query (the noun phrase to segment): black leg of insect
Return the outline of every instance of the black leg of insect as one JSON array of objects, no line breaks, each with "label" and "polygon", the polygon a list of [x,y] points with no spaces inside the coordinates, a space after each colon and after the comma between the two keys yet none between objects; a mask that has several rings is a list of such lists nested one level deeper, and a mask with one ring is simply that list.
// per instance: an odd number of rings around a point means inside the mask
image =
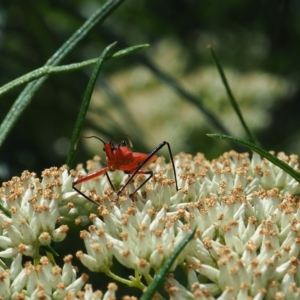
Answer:
[{"label": "black leg of insect", "polygon": [[127,174],[131,174],[126,183],[117,193],[119,195],[126,187],[129,183],[133,179],[135,175],[140,174],[149,174],[148,178],[137,187],[134,192],[129,195],[131,199],[133,195],[150,180],[154,173],[150,170],[143,170],[143,167],[153,160],[153,157],[157,158],[156,157],[156,153],[166,145],[167,145],[172,166],[174,174],[174,177],[176,189],[177,192],[179,190],[178,185],[177,178],[174,161],[173,156],[170,145],[168,142],[165,141],[160,144],[150,153],[149,154],[144,161],[142,161],[137,169],[130,171],[123,171]]}]

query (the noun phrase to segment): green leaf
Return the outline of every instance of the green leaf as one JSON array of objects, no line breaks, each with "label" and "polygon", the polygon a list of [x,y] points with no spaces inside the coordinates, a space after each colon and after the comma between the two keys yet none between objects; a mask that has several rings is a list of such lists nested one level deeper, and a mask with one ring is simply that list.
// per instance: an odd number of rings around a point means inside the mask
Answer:
[{"label": "green leaf", "polygon": [[[99,60],[97,58],[67,65],[57,66],[46,66],[39,68],[24,75],[6,84],[0,88],[0,97],[6,93],[19,86],[23,84],[28,83],[44,76],[53,74],[58,73],[74,71],[81,68],[94,64]],[[147,44],[141,44],[143,45],[138,45],[126,48],[118,51],[112,55],[108,55],[105,60],[108,60],[114,58],[119,58],[141,49],[150,46]]]},{"label": "green leaf", "polygon": [[[98,23],[102,21],[115,9],[125,0],[109,0],[100,8],[65,42],[61,48],[57,50],[51,58],[46,62],[45,66],[52,66],[56,65],[78,44]],[[10,110],[3,121],[0,127],[0,146],[2,145],[8,134],[12,129],[14,125],[17,121],[23,112],[31,102],[31,100],[36,91],[38,90],[47,78],[49,76],[43,76],[35,81],[28,84],[21,93],[12,106]]]},{"label": "green leaf", "polygon": [[159,286],[163,283],[165,276],[166,276],[177,257],[184,248],[188,243],[193,238],[197,228],[196,226],[190,233],[188,233],[186,237],[182,240],[178,246],[169,257],[162,266],[160,270],[156,275],[154,279],[140,299],[141,300],[149,300],[153,297]]},{"label": "green leaf", "polygon": [[144,48],[149,47],[149,44],[142,44],[138,45],[127,47],[123,49],[118,51],[110,57],[109,54],[107,58],[119,58],[128,55]]},{"label": "green leaf", "polygon": [[51,262],[55,264],[55,260],[54,260],[53,256],[59,256],[59,254],[49,245],[44,245],[40,247],[43,248],[46,252],[47,253],[47,257],[51,260]]},{"label": "green leaf", "polygon": [[0,203],[0,211],[2,211],[7,217],[11,218],[11,212],[7,209]]},{"label": "green leaf", "polygon": [[250,140],[254,143],[259,144],[259,143],[256,137],[252,131],[247,125],[244,119],[240,109],[236,100],[231,90],[221,64],[219,62],[218,58],[211,45],[206,46],[210,52],[213,59],[219,72],[221,78],[226,90],[228,97],[233,108],[238,116],[239,119],[244,129],[248,135]]},{"label": "green leaf", "polygon": [[277,157],[273,155],[259,146],[247,141],[237,138],[230,136],[218,134],[207,134],[209,137],[222,139],[241,144],[245,146],[255,152],[259,154],[271,162],[279,167],[299,182],[300,182],[300,173],[299,173],[287,164],[285,163]]},{"label": "green leaf", "polygon": [[105,48],[103,52],[101,54],[95,66],[91,77],[88,83],[79,112],[73,133],[69,150],[66,162],[67,166],[71,167],[75,154],[75,146],[82,129],[85,119],[88,108],[93,91],[95,85],[100,71],[103,64],[108,54],[112,47],[116,45],[116,43],[113,43]]}]

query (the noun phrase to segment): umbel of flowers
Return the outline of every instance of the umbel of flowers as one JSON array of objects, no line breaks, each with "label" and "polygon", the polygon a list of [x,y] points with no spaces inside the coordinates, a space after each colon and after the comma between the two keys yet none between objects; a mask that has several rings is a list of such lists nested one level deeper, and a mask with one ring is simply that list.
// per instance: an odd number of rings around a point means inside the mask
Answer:
[{"label": "umbel of flowers", "polygon": [[[40,181],[34,173],[24,172],[21,177],[13,177],[11,181],[3,183],[0,193],[2,209],[0,216],[0,257],[6,260],[0,264],[0,299],[70,299],[110,299],[115,296],[116,284],[111,284],[104,295],[87,284],[83,287],[88,279],[84,273],[77,278],[69,255],[65,259],[65,264],[61,269],[48,258],[39,256],[40,247],[49,247],[51,242],[61,242],[65,237],[69,228],[64,223],[73,219],[78,224],[92,222],[87,230],[80,233],[86,249],[78,249],[76,256],[91,271],[105,273],[114,280],[145,290],[166,260],[190,230],[197,226],[197,233],[176,259],[163,285],[170,299],[300,299],[300,262],[298,258],[300,249],[300,201],[296,195],[300,190],[299,183],[279,168],[257,155],[240,154],[231,151],[210,162],[201,154],[193,156],[182,153],[174,158],[180,191],[176,191],[172,167],[161,158],[149,167],[155,172],[153,178],[130,199],[128,195],[145,179],[142,175],[137,176],[134,183],[130,183],[124,193],[118,197],[110,187],[105,176],[80,184],[80,190],[99,204],[98,208],[72,189],[72,183],[76,176],[100,169],[99,157],[87,163],[87,172],[81,165],[73,172],[64,167],[45,170]],[[114,259],[133,271],[131,278],[123,278],[111,272]],[[298,171],[298,160],[295,155],[289,156],[279,152],[278,157]],[[117,186],[126,183],[127,176],[120,172],[114,172],[111,179]],[[32,257],[34,262],[22,264],[22,255]]]}]

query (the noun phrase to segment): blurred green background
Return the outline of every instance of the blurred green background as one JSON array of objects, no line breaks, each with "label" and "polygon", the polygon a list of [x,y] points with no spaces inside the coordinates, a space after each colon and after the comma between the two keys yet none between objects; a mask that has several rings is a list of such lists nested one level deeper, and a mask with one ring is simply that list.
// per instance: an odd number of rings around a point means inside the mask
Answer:
[{"label": "blurred green background", "polygon": [[[192,153],[203,152],[208,158],[212,158],[235,146],[222,141],[212,140],[204,135],[209,132],[223,133],[211,120],[215,118],[230,135],[247,138],[227,99],[226,93],[206,46],[212,44],[224,68],[234,94],[240,105],[248,124],[255,131],[265,149],[298,153],[299,120],[297,116],[299,103],[300,1],[208,1],[184,0],[146,1],[128,0],[123,3],[106,21],[85,38],[61,64],[71,63],[97,57],[106,45],[118,40],[118,50],[127,45],[150,43],[150,47],[135,54],[105,64],[94,94],[83,134],[95,134],[106,140],[122,134],[128,134],[131,138],[136,151],[149,151],[164,139],[170,142],[174,153],[184,151]],[[91,67],[77,71],[51,76],[35,96],[33,101],[0,149],[0,179],[5,180],[25,169],[38,173],[46,167],[63,165],[65,160],[79,105],[92,69]],[[0,46],[0,85],[4,84],[42,65],[63,43],[104,1],[87,0],[54,1],[12,0],[1,3]],[[83,141],[76,158],[76,162],[85,161],[94,155],[102,152],[102,145],[97,141]],[[23,86],[0,98],[0,117],[2,121]],[[183,98],[168,76],[176,82],[192,99]],[[210,119],[199,107],[199,103],[210,115]]]},{"label": "blurred green background", "polygon": [[[150,47],[131,55],[105,63],[92,99],[83,135],[96,135],[106,140],[124,134],[130,135],[136,151],[148,152],[164,140],[169,141],[175,154],[181,151],[193,153],[202,152],[209,158],[213,158],[225,151],[237,147],[226,142],[207,138],[206,133],[226,133],[243,138],[247,138],[233,110],[229,104],[225,91],[207,48],[208,43],[213,46],[224,68],[231,87],[248,124],[255,132],[265,149],[297,154],[299,149],[300,120],[298,116],[300,104],[300,59],[300,2],[296,0],[238,1],[193,0],[127,0],[102,24],[86,37],[61,64],[77,62],[97,57],[108,44],[118,40],[118,49],[137,44],[149,43]],[[0,149],[0,181],[19,175],[25,168],[39,174],[45,168],[65,164],[70,139],[84,91],[92,71],[90,67],[78,71],[50,76],[36,95],[32,103],[22,116]],[[66,40],[104,1],[88,0],[42,0],[12,0],[0,2],[0,86],[30,71],[42,66],[46,61]],[[102,144],[95,140],[83,140],[78,151],[75,162],[83,162],[102,151]],[[0,98],[0,119],[4,118],[16,98],[24,87],[20,87]]]}]

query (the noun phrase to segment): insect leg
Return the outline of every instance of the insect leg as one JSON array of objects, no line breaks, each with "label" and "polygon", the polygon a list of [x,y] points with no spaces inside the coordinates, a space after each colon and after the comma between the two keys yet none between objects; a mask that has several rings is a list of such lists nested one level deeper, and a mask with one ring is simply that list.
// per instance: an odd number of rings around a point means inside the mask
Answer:
[{"label": "insect leg", "polygon": [[99,206],[99,202],[98,204],[97,202],[93,200],[78,189],[75,187],[76,183],[74,184],[73,182],[72,187],[75,191],[81,195],[86,199],[97,206]]},{"label": "insect leg", "polygon": [[[134,194],[142,187],[151,179],[153,175],[153,171],[149,170],[140,170],[135,174],[146,174],[150,176],[144,180],[129,196],[131,199],[133,194]],[[117,194],[119,195],[124,188],[123,186],[122,189],[119,190]],[[126,184],[124,185],[127,186],[130,181],[128,180]],[[123,172],[126,174],[132,174],[129,172]],[[129,179],[133,177],[131,175]]]},{"label": "insect leg", "polygon": [[[153,156],[162,148],[166,145],[167,145],[173,169],[175,182],[177,192],[179,190],[178,186],[177,177],[175,169],[175,165],[174,163],[173,156],[170,145],[168,142],[164,141],[156,147],[147,157],[140,165],[132,174],[125,185],[118,191],[118,195],[124,190],[128,183],[132,180],[134,176],[140,172],[144,165],[146,165]],[[153,176],[151,175],[147,180],[146,182]],[[144,184],[143,182],[142,186]]]},{"label": "insect leg", "polygon": [[110,185],[114,192],[116,192],[115,187],[114,187],[110,178],[107,171],[106,173],[105,171],[105,174]]},{"label": "insect leg", "polygon": [[102,175],[104,172],[109,179],[109,182],[112,186],[112,183],[107,173],[108,169],[109,168],[105,167],[97,171],[87,175],[83,177],[73,181],[72,186],[72,187],[75,191],[81,195],[89,201],[98,206],[99,206],[99,203],[96,202],[82,192],[77,188],[76,187],[77,184],[82,183],[86,181],[90,180]]}]

